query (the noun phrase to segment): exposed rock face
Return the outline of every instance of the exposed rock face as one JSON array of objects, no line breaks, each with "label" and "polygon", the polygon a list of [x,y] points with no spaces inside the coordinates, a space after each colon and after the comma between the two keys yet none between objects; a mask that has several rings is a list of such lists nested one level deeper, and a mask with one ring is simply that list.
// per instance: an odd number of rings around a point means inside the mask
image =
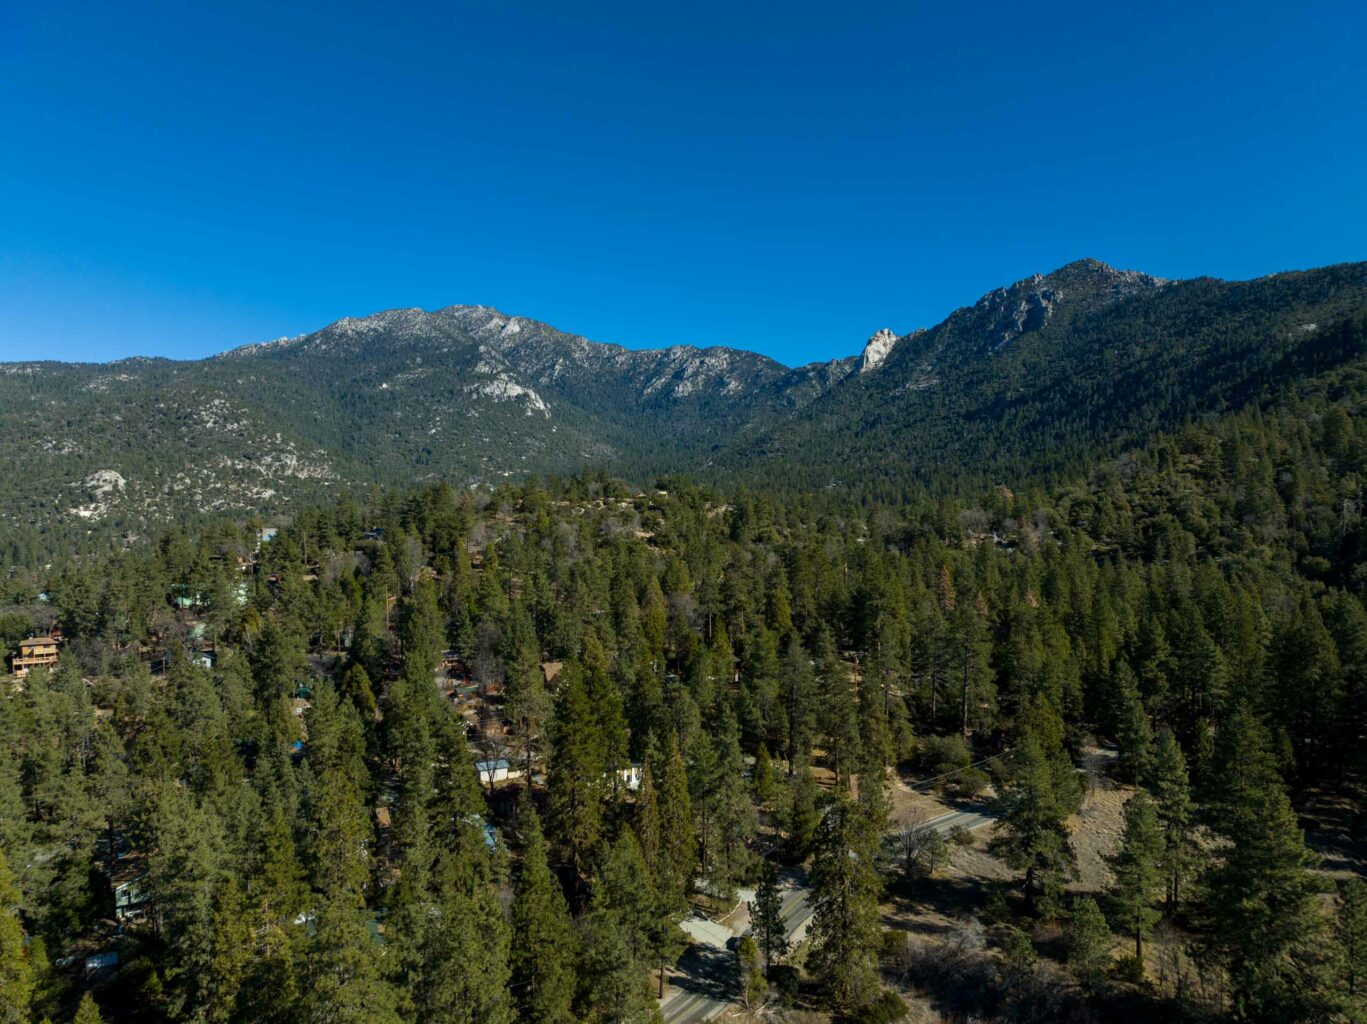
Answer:
[{"label": "exposed rock face", "polygon": [[898,336],[886,327],[880,329],[869,339],[864,348],[860,359],[859,372],[863,373],[873,370],[881,364],[898,341]]},{"label": "exposed rock face", "polygon": [[125,479],[119,472],[109,469],[103,469],[90,474],[84,481],[85,487],[89,489],[93,498],[98,499],[116,491],[124,491],[126,483]]}]

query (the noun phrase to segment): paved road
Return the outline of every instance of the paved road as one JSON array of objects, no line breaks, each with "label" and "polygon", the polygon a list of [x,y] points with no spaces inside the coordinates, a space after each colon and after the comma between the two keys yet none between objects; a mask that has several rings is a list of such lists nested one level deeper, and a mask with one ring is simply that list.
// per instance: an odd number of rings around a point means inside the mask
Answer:
[{"label": "paved road", "polygon": [[726,1009],[739,994],[735,955],[729,950],[696,942],[689,947],[676,965],[681,975],[672,979],[673,992],[661,1003],[661,1011],[668,1024],[698,1024],[711,1019]]},{"label": "paved road", "polygon": [[[694,943],[676,964],[680,974],[672,980],[673,991],[660,1005],[667,1024],[701,1024],[726,1010],[738,995],[738,980],[734,953],[723,946]],[[799,870],[785,875],[782,914],[790,940],[794,945],[805,938],[813,913],[808,900],[805,873]],[[959,826],[972,830],[995,821],[984,804],[952,811],[927,820],[921,824],[945,835]]]},{"label": "paved road", "polygon": [[996,818],[988,812],[986,805],[976,805],[965,809],[948,812],[929,819],[922,823],[922,827],[931,827],[942,834],[946,834],[959,826],[972,830],[992,822]]}]

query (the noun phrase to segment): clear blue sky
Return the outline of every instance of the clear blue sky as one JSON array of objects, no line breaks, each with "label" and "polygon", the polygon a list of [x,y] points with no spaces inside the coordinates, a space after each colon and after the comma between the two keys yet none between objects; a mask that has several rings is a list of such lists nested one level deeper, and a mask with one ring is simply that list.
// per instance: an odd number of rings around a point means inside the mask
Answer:
[{"label": "clear blue sky", "polygon": [[757,349],[791,364],[853,352],[875,328],[926,326],[990,288],[1086,255],[1165,276],[1247,276],[1367,257],[1367,4],[1196,4],[644,3],[222,4],[0,0],[0,358],[108,359],[136,353],[194,357],[385,308],[482,302],[627,346],[721,343]]}]

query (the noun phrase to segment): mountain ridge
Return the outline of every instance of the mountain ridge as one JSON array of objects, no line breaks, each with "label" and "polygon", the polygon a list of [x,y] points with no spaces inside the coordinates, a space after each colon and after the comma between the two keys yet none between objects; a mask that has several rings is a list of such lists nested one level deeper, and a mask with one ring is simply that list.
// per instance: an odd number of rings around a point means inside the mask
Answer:
[{"label": "mountain ridge", "polygon": [[[1205,277],[1173,282],[1085,259],[996,288],[930,327],[899,334],[882,327],[854,354],[791,368],[763,354],[726,346],[635,348],[600,342],[491,306],[406,307],[337,320],[308,334],[245,345],[198,361],[135,357],[104,364],[0,363],[0,428],[11,443],[0,455],[9,493],[0,492],[0,526],[24,538],[15,548],[49,548],[54,533],[77,531],[96,544],[102,534],[142,533],[148,523],[201,512],[278,515],[320,493],[440,477],[468,485],[592,466],[639,478],[682,471],[788,487],[843,487],[863,493],[1062,471],[1090,448],[1113,449],[1186,417],[1231,406],[1361,355],[1355,318],[1367,314],[1367,264],[1346,264],[1231,283]],[[86,482],[114,473],[125,485],[95,496]]]}]

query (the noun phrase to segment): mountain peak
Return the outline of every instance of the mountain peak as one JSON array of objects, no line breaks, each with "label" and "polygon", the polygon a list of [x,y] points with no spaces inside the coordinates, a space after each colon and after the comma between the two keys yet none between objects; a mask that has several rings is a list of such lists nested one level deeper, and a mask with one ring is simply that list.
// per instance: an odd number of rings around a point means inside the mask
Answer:
[{"label": "mountain peak", "polygon": [[1098,259],[1088,257],[1070,262],[1046,275],[1037,275],[1029,281],[1057,287],[1066,285],[1083,286],[1107,292],[1114,298],[1124,297],[1137,291],[1150,289],[1166,284],[1165,280],[1142,272],[1130,270],[1119,270]]},{"label": "mountain peak", "polygon": [[883,362],[898,340],[898,336],[888,328],[884,327],[875,332],[868,340],[861,354],[858,372],[863,373],[875,369]]}]

